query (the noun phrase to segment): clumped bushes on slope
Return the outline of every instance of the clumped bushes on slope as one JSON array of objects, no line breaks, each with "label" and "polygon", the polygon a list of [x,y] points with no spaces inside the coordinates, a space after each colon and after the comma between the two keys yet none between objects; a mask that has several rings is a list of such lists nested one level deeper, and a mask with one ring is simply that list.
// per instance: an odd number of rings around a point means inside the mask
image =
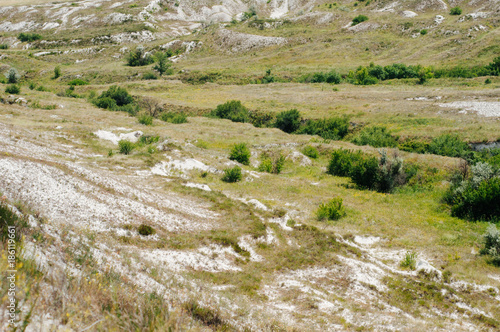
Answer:
[{"label": "clumped bushes on slope", "polygon": [[42,37],[40,34],[32,33],[25,33],[23,32],[19,34],[17,38],[21,41],[24,42],[31,42],[42,39]]},{"label": "clumped bushes on slope", "polygon": [[483,255],[489,255],[491,259],[491,263],[497,266],[500,266],[500,232],[494,224],[490,224],[487,229],[483,237],[484,246],[480,252]]},{"label": "clumped bushes on slope", "polygon": [[352,26],[356,25],[360,23],[368,20],[368,17],[364,15],[359,15],[355,17],[352,21]]},{"label": "clumped bushes on slope", "polygon": [[500,221],[500,177],[497,170],[487,163],[480,162],[471,167],[469,174],[464,167],[461,173],[456,173],[452,179],[452,183],[449,189],[443,198],[451,207],[451,213],[455,216],[472,220],[489,220]]},{"label": "clumped bushes on slope", "polygon": [[372,127],[367,127],[363,129],[351,140],[354,144],[362,146],[365,145],[369,145],[375,147],[397,147],[398,143],[397,142],[398,138],[392,136],[386,127],[381,127],[376,126]]},{"label": "clumped bushes on slope", "polygon": [[68,85],[73,86],[78,86],[87,85],[90,83],[86,81],[78,78],[76,79],[74,79],[69,82],[68,81]]},{"label": "clumped bushes on slope", "polygon": [[139,107],[135,104],[132,96],[128,93],[126,89],[116,86],[111,86],[108,90],[103,92],[98,98],[91,100],[97,107],[107,109],[114,111],[123,111],[133,115],[137,114]]},{"label": "clumped bushes on slope", "polygon": [[228,119],[234,122],[249,122],[250,118],[250,112],[246,107],[242,105],[240,101],[232,100],[217,106],[217,108],[210,113],[210,116],[224,119]]},{"label": "clumped bushes on slope", "polygon": [[224,174],[222,178],[221,179],[222,181],[230,183],[233,183],[241,181],[242,177],[241,167],[236,166],[235,167],[226,169],[224,170]]},{"label": "clumped bushes on slope", "polygon": [[385,151],[380,151],[381,157],[379,158],[365,155],[359,151],[355,152],[340,149],[333,152],[327,169],[327,173],[332,175],[349,177],[359,188],[375,190],[382,192],[391,192],[397,187],[404,185],[406,183],[407,177],[404,167],[403,160],[396,155],[389,157]]},{"label": "clumped bushes on slope", "polygon": [[144,125],[149,126],[153,125],[153,117],[147,114],[142,114],[138,116],[138,121],[139,123]]},{"label": "clumped bushes on slope", "polygon": [[153,58],[149,53],[145,52],[144,46],[138,45],[134,51],[130,51],[126,58],[127,64],[129,66],[143,66],[148,65],[154,62]]},{"label": "clumped bushes on slope", "polygon": [[293,109],[288,111],[284,111],[278,114],[276,118],[275,127],[287,133],[292,133],[298,130],[300,126],[301,122],[301,118],[300,113],[295,109]]},{"label": "clumped bushes on slope", "polygon": [[296,133],[299,134],[317,135],[325,139],[338,140],[342,138],[347,135],[349,128],[349,121],[348,117],[342,116],[344,117],[334,117],[322,119],[308,119],[299,129]]},{"label": "clumped bushes on slope", "polygon": [[230,153],[229,160],[234,160],[240,163],[245,165],[249,165],[250,161],[250,158],[251,154],[249,149],[245,143],[240,143],[234,145]]}]

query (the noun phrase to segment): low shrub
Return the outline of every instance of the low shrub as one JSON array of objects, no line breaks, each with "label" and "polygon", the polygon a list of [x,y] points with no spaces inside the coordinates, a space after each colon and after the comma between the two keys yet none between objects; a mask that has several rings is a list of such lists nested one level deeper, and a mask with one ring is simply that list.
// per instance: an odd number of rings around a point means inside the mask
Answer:
[{"label": "low shrub", "polygon": [[375,77],[370,75],[368,69],[365,67],[359,67],[355,74],[355,83],[359,85],[370,85],[377,84],[379,80]]},{"label": "low shrub", "polygon": [[72,86],[78,86],[87,85],[90,83],[86,81],[78,78],[76,79],[74,79],[68,82],[69,85]]},{"label": "low shrub", "polygon": [[146,72],[143,76],[143,79],[148,80],[155,80],[159,78],[154,74],[155,73],[150,72]]},{"label": "low shrub", "polygon": [[255,111],[251,111],[250,114],[250,122],[251,122],[253,126],[260,128],[265,127],[273,127],[275,123],[276,119],[276,118],[275,114],[271,112]]},{"label": "low shrub", "polygon": [[420,32],[421,35],[425,35],[429,32],[428,31],[427,29],[424,29],[420,30]]},{"label": "low shrub", "polygon": [[411,270],[415,270],[416,268],[417,257],[417,253],[416,253],[412,251],[407,251],[403,259],[400,263],[400,266],[403,268],[407,268]]},{"label": "low shrub", "polygon": [[137,113],[138,108],[132,105],[134,101],[133,97],[128,93],[126,89],[116,86],[111,86],[108,90],[103,92],[99,97],[93,100],[93,103],[98,107],[115,111],[124,111],[128,113],[133,115]]},{"label": "low shrub", "polygon": [[222,181],[230,183],[233,183],[241,181],[242,177],[241,167],[236,166],[235,167],[226,169],[224,170],[224,174],[222,178],[221,179]]},{"label": "low shrub", "polygon": [[296,109],[292,109],[292,110],[280,112],[276,118],[275,127],[287,133],[292,133],[298,130],[301,122],[301,118],[300,114]]},{"label": "low shrub", "polygon": [[224,119],[228,119],[234,122],[249,122],[250,116],[249,111],[246,107],[242,105],[240,101],[232,100],[217,106],[217,108],[210,113],[210,117],[211,116]]},{"label": "low shrub", "polygon": [[42,39],[42,37],[40,34],[32,33],[25,33],[23,32],[19,34],[17,38],[21,41],[24,42],[31,42]]},{"label": "low shrub", "polygon": [[171,123],[176,124],[188,123],[187,117],[184,113],[168,112],[164,112],[159,116],[162,121]]},{"label": "low shrub", "polygon": [[320,221],[329,220],[337,220],[345,215],[345,210],[343,206],[343,202],[342,198],[334,198],[328,202],[320,204],[319,208],[316,212],[317,219]]},{"label": "low shrub", "polygon": [[142,114],[138,116],[138,121],[139,123],[147,126],[151,126],[153,123],[153,117],[149,115],[145,114]]},{"label": "low shrub", "polygon": [[119,152],[122,154],[129,155],[135,147],[135,146],[132,142],[125,140],[121,140],[118,142],[119,148]]},{"label": "low shrub", "polygon": [[115,109],[117,105],[115,100],[109,97],[102,97],[104,98],[99,98],[94,102],[97,107],[105,109],[109,109],[111,110]]},{"label": "low shrub", "polygon": [[483,240],[484,246],[480,252],[483,255],[490,255],[491,261],[494,265],[500,266],[500,232],[494,224],[490,224],[487,229],[483,236]]},{"label": "low shrub", "polygon": [[8,49],[9,47],[9,45],[7,44],[0,44],[0,49]]},{"label": "low shrub", "polygon": [[9,94],[19,94],[21,89],[20,88],[20,87],[14,84],[13,84],[6,86],[5,92]]},{"label": "low shrub", "polygon": [[149,135],[144,135],[140,137],[139,142],[142,145],[148,145],[159,142],[160,136],[156,135],[155,136]]},{"label": "low shrub", "polygon": [[355,163],[362,159],[363,155],[360,151],[354,152],[347,150],[339,149],[333,151],[331,158],[327,167],[327,173],[333,175],[342,177],[346,177],[350,176],[350,172],[354,163]]},{"label": "low shrub", "polygon": [[155,234],[155,230],[150,226],[149,225],[141,224],[138,228],[138,232],[140,235],[147,236]]},{"label": "low shrub", "polygon": [[460,15],[462,14],[462,10],[461,8],[457,6],[458,7],[454,7],[450,9],[450,15]]},{"label": "low shrub", "polygon": [[346,136],[349,130],[349,121],[348,117],[344,116],[345,117],[334,117],[322,119],[309,119],[305,121],[305,122],[296,133],[299,134],[317,135],[325,139],[337,140],[341,139]]},{"label": "low shrub", "polygon": [[275,154],[263,153],[261,162],[258,168],[259,172],[264,172],[276,174],[280,174],[284,166],[285,161],[285,157],[280,153],[279,154]]},{"label": "low shrub", "polygon": [[365,145],[369,145],[375,147],[395,147],[398,145],[397,140],[398,138],[392,136],[389,132],[386,127],[381,127],[375,126],[373,127],[368,127],[364,128],[351,140],[354,144],[362,146]]},{"label": "low shrub", "polygon": [[408,152],[412,152],[424,154],[425,153],[429,150],[429,143],[422,140],[414,139],[410,138],[399,142],[398,147],[400,150]]},{"label": "low shrub", "polygon": [[304,83],[321,83],[340,84],[342,80],[342,76],[335,71],[333,69],[332,71],[324,73],[320,72],[309,74],[307,74],[299,78],[298,81]]},{"label": "low shrub", "polygon": [[245,143],[240,143],[234,145],[230,153],[229,160],[234,160],[240,163],[245,165],[249,165],[250,158],[251,154],[249,149]]},{"label": "low shrub", "polygon": [[355,17],[352,21],[352,26],[356,25],[360,23],[368,20],[368,17],[364,15],[359,15]]},{"label": "low shrub", "polygon": [[466,158],[470,157],[471,153],[470,148],[467,143],[463,142],[457,135],[448,134],[444,134],[433,139],[429,145],[428,150],[430,153],[445,156]]},{"label": "low shrub", "polygon": [[317,149],[315,147],[308,145],[302,149],[302,153],[308,157],[315,159],[316,159],[319,157],[319,153]]}]

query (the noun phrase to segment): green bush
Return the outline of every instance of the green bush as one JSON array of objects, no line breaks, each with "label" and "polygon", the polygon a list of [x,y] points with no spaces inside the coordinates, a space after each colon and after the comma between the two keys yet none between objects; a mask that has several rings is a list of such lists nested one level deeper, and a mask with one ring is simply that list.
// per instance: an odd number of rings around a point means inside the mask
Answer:
[{"label": "green bush", "polygon": [[40,34],[32,33],[21,33],[18,35],[18,39],[23,42],[30,42],[42,39],[42,37]]},{"label": "green bush", "polygon": [[271,112],[255,111],[251,111],[250,114],[250,121],[254,126],[259,128],[266,127],[273,127],[275,123],[275,114]]},{"label": "green bush", "polygon": [[173,65],[172,64],[168,59],[172,54],[172,50],[167,50],[171,52],[169,53],[157,52],[155,55],[155,59],[157,62],[153,69],[157,71],[158,71],[161,77],[164,73],[165,74],[169,75],[173,73],[173,70],[169,68]]},{"label": "green bush", "polygon": [[433,154],[452,157],[458,157],[465,158],[471,155],[470,147],[464,142],[456,135],[444,134],[433,139],[429,145],[428,151]]},{"label": "green bush", "polygon": [[150,226],[149,225],[141,224],[138,228],[138,232],[140,235],[147,236],[155,234],[155,230]]},{"label": "green bush", "polygon": [[224,174],[221,180],[225,182],[232,183],[236,182],[241,181],[242,177],[241,167],[235,166],[235,167],[226,169],[224,170]]},{"label": "green bush", "polygon": [[187,117],[184,113],[168,112],[164,112],[159,116],[162,121],[171,123],[176,124],[188,123]]},{"label": "green bush", "polygon": [[133,103],[134,100],[132,96],[128,93],[126,89],[116,86],[111,86],[108,90],[103,92],[99,97],[98,99],[109,98],[113,99],[115,102],[117,106],[122,106],[127,105]]},{"label": "green bush", "polygon": [[245,143],[240,143],[234,145],[230,153],[229,160],[234,160],[240,163],[245,165],[249,165],[250,158],[251,154],[249,149]]},{"label": "green bush", "polygon": [[334,198],[328,202],[320,204],[319,208],[316,212],[317,219],[320,221],[329,220],[337,220],[345,215],[345,210],[343,206],[343,202],[342,198]]},{"label": "green bush", "polygon": [[368,69],[365,67],[359,67],[355,74],[355,83],[359,85],[370,85],[377,84],[379,80],[375,77],[370,75]]},{"label": "green bush", "polygon": [[220,105],[218,105],[216,109],[212,111],[210,115],[215,117],[224,119],[228,119],[234,122],[249,122],[250,117],[249,110],[241,104],[241,102],[236,100],[232,100]]},{"label": "green bush", "polygon": [[307,74],[299,78],[298,81],[304,83],[322,83],[324,82],[332,84],[340,84],[342,80],[342,76],[335,71],[333,70],[331,71],[326,73],[318,72],[317,73]]},{"label": "green bush", "polygon": [[405,184],[407,177],[402,160],[396,156],[390,158],[385,151],[380,151],[381,155],[380,159],[365,155],[359,151],[355,152],[340,149],[333,152],[327,168],[327,173],[336,176],[349,177],[359,188],[376,190],[382,192],[390,192],[395,188]]},{"label": "green bush", "polygon": [[148,145],[159,142],[160,136],[156,135],[154,136],[148,135],[144,135],[140,137],[139,142],[142,145]]},{"label": "green bush", "polygon": [[9,47],[9,45],[7,44],[0,44],[0,49],[8,49]]},{"label": "green bush", "polygon": [[421,35],[425,35],[429,32],[428,31],[427,29],[424,29],[420,30],[420,32]]},{"label": "green bush", "polygon": [[150,54],[145,52],[145,50],[143,46],[137,46],[135,50],[134,51],[130,51],[126,58],[127,64],[129,66],[143,66],[148,65],[154,62],[153,58]]},{"label": "green bush", "polygon": [[292,109],[292,110],[280,112],[276,118],[275,127],[287,133],[292,133],[299,129],[301,121],[300,113],[296,109]]},{"label": "green bush", "polygon": [[342,177],[346,177],[350,176],[350,174],[353,164],[357,162],[362,159],[363,155],[362,155],[361,151],[354,152],[347,150],[339,149],[333,151],[331,158],[327,167],[327,173],[333,175]]},{"label": "green bush", "polygon": [[450,15],[460,15],[462,14],[462,10],[461,8],[457,6],[458,7],[454,7],[450,9]]},{"label": "green bush", "polygon": [[491,84],[492,83],[491,79],[487,78],[489,79],[486,79],[484,83],[487,84]]},{"label": "green bush", "polygon": [[61,70],[59,66],[56,66],[54,69],[54,77],[52,78],[56,79],[60,77],[61,75]]},{"label": "green bush", "polygon": [[298,134],[317,135],[325,139],[338,140],[342,138],[347,135],[349,128],[349,121],[348,117],[344,116],[345,117],[334,117],[323,119],[308,119],[300,128],[296,133]]},{"label": "green bush", "polygon": [[500,220],[500,189],[500,177],[496,174],[499,171],[489,164],[484,162],[479,162],[471,167],[469,172],[466,164],[458,169],[453,175],[451,181],[451,185],[444,197],[444,201],[450,205],[452,215],[462,218],[473,220],[491,220],[496,221]]},{"label": "green bush", "polygon": [[95,101],[95,105],[100,108],[113,110],[115,109],[117,105],[115,100],[109,97],[105,97],[103,98],[99,98]]},{"label": "green bush", "polygon": [[149,115],[146,114],[142,114],[138,116],[138,121],[139,123],[144,125],[149,126],[153,124],[153,117]]},{"label": "green bush", "polygon": [[308,145],[302,149],[302,153],[307,156],[311,158],[316,159],[319,157],[319,153],[317,149],[315,147]]},{"label": "green bush", "polygon": [[351,140],[354,144],[362,146],[365,145],[369,145],[375,147],[394,147],[398,146],[397,139],[399,139],[394,137],[388,132],[386,127],[379,127],[375,126],[373,127],[367,127],[362,130]]},{"label": "green bush", "polygon": [[7,83],[11,84],[15,84],[19,82],[20,76],[18,72],[15,68],[10,68],[7,74]]},{"label": "green bush", "polygon": [[131,152],[135,147],[135,146],[132,142],[125,140],[121,140],[118,142],[119,148],[119,153],[127,155],[131,153]]},{"label": "green bush", "polygon": [[400,266],[404,268],[409,268],[410,270],[414,270],[416,269],[417,257],[417,253],[408,250],[403,259],[400,263]]},{"label": "green bush", "polygon": [[20,92],[20,87],[14,84],[10,84],[12,85],[7,86],[5,90],[6,93],[11,94],[19,94]]},{"label": "green bush", "polygon": [[86,81],[78,78],[76,79],[74,79],[67,83],[71,86],[78,86],[87,85],[90,83]]},{"label": "green bush", "polygon": [[258,169],[260,172],[264,172],[276,174],[280,174],[284,166],[285,161],[285,157],[280,153],[276,154],[272,154],[264,153],[262,155],[262,159]]},{"label": "green bush", "polygon": [[429,143],[421,140],[408,138],[406,140],[399,142],[398,147],[400,150],[409,152],[413,152],[422,154],[426,153],[429,149]]},{"label": "green bush", "polygon": [[360,23],[368,20],[368,17],[364,15],[359,15],[355,17],[352,21],[352,26],[356,25]]},{"label": "green bush", "polygon": [[487,229],[483,237],[483,241],[484,245],[480,252],[483,255],[490,255],[491,261],[494,265],[500,266],[500,232],[494,224],[490,224]]}]

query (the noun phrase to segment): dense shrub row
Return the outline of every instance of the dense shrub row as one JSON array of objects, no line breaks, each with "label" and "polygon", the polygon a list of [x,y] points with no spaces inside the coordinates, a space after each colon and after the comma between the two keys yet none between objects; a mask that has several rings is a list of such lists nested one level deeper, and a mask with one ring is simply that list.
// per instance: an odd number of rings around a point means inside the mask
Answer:
[{"label": "dense shrub row", "polygon": [[295,109],[278,113],[275,118],[271,113],[263,113],[256,111],[251,111],[242,105],[240,101],[233,100],[220,105],[208,115],[210,117],[228,119],[234,122],[249,122],[258,127],[274,127],[288,133],[317,135],[325,139],[332,139],[337,140],[342,138],[347,135],[349,128],[349,122],[347,117],[334,117],[323,119],[311,119],[303,120],[300,112]]},{"label": "dense shrub row", "polygon": [[397,187],[406,184],[407,176],[403,166],[403,160],[397,156],[389,157],[385,151],[381,151],[381,156],[378,158],[372,156],[368,156],[359,151],[355,152],[352,151],[339,149],[334,151],[327,168],[327,173],[333,175],[345,177],[349,177],[359,188],[375,190],[382,192],[390,192]]}]

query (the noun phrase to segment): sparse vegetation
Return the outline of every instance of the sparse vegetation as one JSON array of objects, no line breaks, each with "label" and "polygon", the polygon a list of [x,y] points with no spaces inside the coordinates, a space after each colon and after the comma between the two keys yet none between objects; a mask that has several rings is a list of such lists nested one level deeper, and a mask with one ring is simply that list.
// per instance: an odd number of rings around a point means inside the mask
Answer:
[{"label": "sparse vegetation", "polygon": [[171,123],[176,124],[188,123],[187,117],[184,113],[168,112],[165,112],[161,113],[160,118],[162,121]]},{"label": "sparse vegetation", "polygon": [[138,117],[138,121],[139,123],[144,125],[149,126],[153,125],[153,120],[155,119],[151,116],[147,114],[140,114]]},{"label": "sparse vegetation", "polygon": [[369,145],[375,147],[395,147],[399,144],[397,142],[398,138],[391,135],[388,131],[386,127],[367,127],[362,129],[352,140],[353,143],[357,145]]},{"label": "sparse vegetation", "polygon": [[409,270],[414,270],[416,269],[417,257],[417,253],[412,251],[407,251],[403,259],[400,264],[401,267],[411,269]]},{"label": "sparse vegetation", "polygon": [[261,157],[262,159],[260,164],[259,165],[258,169],[260,172],[264,172],[276,174],[280,174],[284,166],[285,161],[285,157],[280,153],[262,153]]},{"label": "sparse vegetation", "polygon": [[316,159],[319,157],[319,153],[317,149],[315,147],[308,145],[302,149],[302,153],[308,157],[315,159]]}]

